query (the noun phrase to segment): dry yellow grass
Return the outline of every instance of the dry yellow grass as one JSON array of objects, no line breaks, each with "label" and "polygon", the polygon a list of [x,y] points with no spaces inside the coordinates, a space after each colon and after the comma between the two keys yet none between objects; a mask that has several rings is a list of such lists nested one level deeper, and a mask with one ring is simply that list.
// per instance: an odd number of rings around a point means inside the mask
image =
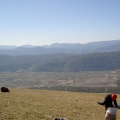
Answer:
[{"label": "dry yellow grass", "polygon": [[[53,120],[53,118],[57,117],[62,118],[66,118],[69,120],[103,120],[104,118],[104,107],[97,104],[97,101],[102,101],[104,98],[105,94],[95,93],[84,93],[74,92],[56,91],[42,90],[22,89],[12,89],[14,88],[10,89],[10,93],[4,93],[0,92],[0,120]],[[120,110],[118,110],[117,113],[117,120],[119,120],[120,118]],[[120,95],[118,95],[118,104],[120,101]]]}]

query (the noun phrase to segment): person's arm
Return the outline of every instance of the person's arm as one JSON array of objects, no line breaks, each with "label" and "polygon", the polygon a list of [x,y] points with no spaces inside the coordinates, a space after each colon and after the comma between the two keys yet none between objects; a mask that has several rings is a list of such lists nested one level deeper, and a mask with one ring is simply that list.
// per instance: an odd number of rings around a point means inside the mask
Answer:
[{"label": "person's arm", "polygon": [[100,105],[105,105],[105,101],[101,102],[96,102]]},{"label": "person's arm", "polygon": [[114,100],[115,107],[119,108],[118,107],[118,105],[116,100]]}]

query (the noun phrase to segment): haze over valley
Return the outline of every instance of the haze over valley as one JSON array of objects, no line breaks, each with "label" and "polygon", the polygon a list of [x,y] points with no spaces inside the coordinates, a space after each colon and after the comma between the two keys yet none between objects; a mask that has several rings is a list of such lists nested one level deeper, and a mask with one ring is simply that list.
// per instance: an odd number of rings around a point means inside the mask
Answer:
[{"label": "haze over valley", "polygon": [[43,46],[38,46],[26,45],[18,47],[16,46],[0,46],[0,70],[1,74],[0,83],[1,86],[5,85],[11,87],[23,87],[27,88],[48,89],[56,89],[65,90],[69,87],[69,90],[73,91],[73,87],[75,87],[74,90],[77,91],[79,86],[80,87],[105,87],[103,88],[109,87],[113,87],[117,88],[119,85],[120,75],[119,77],[120,71],[120,40],[116,40],[112,41],[107,41],[93,42],[85,44],[68,44],[64,43],[60,44],[56,43],[48,46],[47,45]]}]

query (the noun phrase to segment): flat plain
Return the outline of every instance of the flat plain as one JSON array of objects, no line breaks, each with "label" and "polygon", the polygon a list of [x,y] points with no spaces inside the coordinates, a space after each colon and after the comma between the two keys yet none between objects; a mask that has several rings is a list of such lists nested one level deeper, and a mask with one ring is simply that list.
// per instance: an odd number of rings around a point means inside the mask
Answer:
[{"label": "flat plain", "polygon": [[32,88],[41,88],[46,87],[48,88],[58,86],[63,86],[70,87],[68,86],[79,87],[116,87],[118,86],[117,83],[118,82],[120,81],[120,70],[117,70],[113,71],[90,71],[72,72],[30,72],[26,71],[16,72],[0,72],[0,86],[4,86],[13,88],[14,87]]}]

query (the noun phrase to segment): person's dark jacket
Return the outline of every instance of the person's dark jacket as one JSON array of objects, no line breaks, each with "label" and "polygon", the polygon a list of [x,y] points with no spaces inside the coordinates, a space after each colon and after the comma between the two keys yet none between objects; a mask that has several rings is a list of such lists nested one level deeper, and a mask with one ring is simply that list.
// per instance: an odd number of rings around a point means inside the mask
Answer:
[{"label": "person's dark jacket", "polygon": [[116,100],[113,101],[111,95],[113,94],[108,94],[107,96],[106,94],[104,101],[102,102],[98,102],[98,104],[106,106],[105,107],[107,111],[108,106],[109,107],[117,107],[118,109],[118,105]]}]

